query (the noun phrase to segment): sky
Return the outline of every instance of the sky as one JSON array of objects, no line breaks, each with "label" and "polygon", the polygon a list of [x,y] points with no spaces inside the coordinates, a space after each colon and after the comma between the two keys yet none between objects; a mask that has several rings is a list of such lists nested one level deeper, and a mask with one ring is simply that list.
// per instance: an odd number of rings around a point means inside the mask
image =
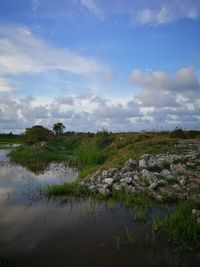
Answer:
[{"label": "sky", "polygon": [[173,130],[176,126],[186,129],[200,129],[200,0],[67,0],[0,0],[0,132],[22,133],[28,127],[39,124],[51,129],[54,123],[61,122],[65,125],[67,131],[97,131],[104,128],[110,131]]}]

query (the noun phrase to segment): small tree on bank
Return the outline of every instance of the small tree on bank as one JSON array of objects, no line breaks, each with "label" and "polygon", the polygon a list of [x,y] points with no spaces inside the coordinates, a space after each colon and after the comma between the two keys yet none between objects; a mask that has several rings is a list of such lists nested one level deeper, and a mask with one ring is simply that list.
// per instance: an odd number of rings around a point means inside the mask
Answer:
[{"label": "small tree on bank", "polygon": [[27,128],[24,134],[23,139],[25,143],[30,144],[34,144],[43,141],[47,141],[48,136],[50,132],[49,129],[46,128],[40,125],[36,125],[30,128]]},{"label": "small tree on bank", "polygon": [[58,135],[62,134],[65,128],[66,127],[62,124],[64,123],[59,122],[57,124],[56,122],[53,126],[53,130],[56,135]]}]

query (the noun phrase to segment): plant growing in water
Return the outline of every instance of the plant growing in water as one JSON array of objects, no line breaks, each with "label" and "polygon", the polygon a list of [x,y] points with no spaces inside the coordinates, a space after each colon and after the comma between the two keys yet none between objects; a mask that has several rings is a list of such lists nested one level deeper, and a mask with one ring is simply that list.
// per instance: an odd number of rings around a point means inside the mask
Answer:
[{"label": "plant growing in water", "polygon": [[125,233],[127,241],[129,246],[132,247],[135,245],[136,240],[135,236],[130,230],[127,225],[125,228]]}]

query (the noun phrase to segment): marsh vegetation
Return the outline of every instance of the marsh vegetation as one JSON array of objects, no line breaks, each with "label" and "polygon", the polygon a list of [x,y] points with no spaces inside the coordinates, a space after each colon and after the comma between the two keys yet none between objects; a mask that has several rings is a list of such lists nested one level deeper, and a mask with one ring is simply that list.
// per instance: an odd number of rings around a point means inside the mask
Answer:
[{"label": "marsh vegetation", "polygon": [[[200,226],[191,215],[192,208],[199,209],[200,205],[197,200],[191,201],[178,201],[178,203],[169,203],[167,201],[156,203],[147,192],[133,194],[112,190],[111,195],[107,196],[96,193],[81,185],[87,176],[93,173],[105,170],[109,168],[121,168],[129,158],[137,160],[144,154],[148,154],[155,155],[163,153],[180,154],[185,152],[185,145],[179,145],[180,140],[190,140],[190,146],[191,150],[196,149],[200,143],[200,136],[199,132],[184,132],[184,134],[176,129],[176,133],[166,132],[122,133],[111,133],[105,130],[100,131],[95,134],[91,133],[58,132],[57,134],[52,133],[33,141],[27,141],[27,137],[22,136],[19,138],[21,145],[10,152],[10,162],[20,175],[22,168],[28,170],[29,174],[35,172],[37,177],[44,175],[47,171],[49,164],[58,164],[55,166],[70,166],[78,170],[78,174],[74,176],[74,180],[61,181],[57,182],[52,178],[44,183],[39,182],[37,188],[27,191],[23,189],[23,196],[32,196],[31,201],[41,205],[45,202],[49,202],[49,221],[51,217],[51,209],[53,209],[55,220],[66,220],[65,215],[60,216],[60,208],[65,207],[71,211],[77,219],[84,214],[83,218],[98,218],[98,224],[104,225],[108,224],[109,228],[106,232],[104,226],[101,233],[107,241],[105,243],[100,242],[100,247],[108,249],[109,245],[115,250],[120,251],[121,258],[124,259],[124,251],[125,247],[132,250],[137,254],[140,247],[146,248],[150,245],[150,250],[154,247],[162,246],[169,249],[167,253],[177,262],[176,265],[173,261],[169,263],[169,256],[164,259],[166,255],[162,254],[160,259],[164,260],[169,266],[185,266],[193,261],[193,266],[197,266],[198,259],[193,260],[188,256],[187,247],[192,248],[190,253],[193,255],[200,244]],[[183,261],[176,255],[172,257],[172,251],[177,243],[183,247],[186,258],[183,265]],[[151,172],[161,172],[160,166],[147,167],[147,170]],[[75,239],[80,242],[78,235],[82,235],[82,224],[84,224],[81,218],[80,225],[78,224],[78,234]],[[96,225],[92,223],[89,233],[96,230]],[[96,240],[91,240],[91,246],[94,246],[99,237],[95,236]],[[170,169],[169,164],[164,162],[163,169]],[[166,238],[171,241],[170,245],[166,242]],[[132,261],[131,257],[128,261],[131,266]],[[140,234],[144,229],[144,237]],[[35,189],[37,190],[38,194],[33,193]],[[59,235],[55,238],[59,242]],[[147,257],[142,264],[146,264]],[[176,161],[176,164],[185,163]],[[12,195],[9,191],[9,197],[10,199]],[[56,174],[52,173],[51,178]],[[15,201],[18,201],[15,194]],[[113,251],[109,252],[114,256]],[[60,221],[55,223],[60,225]],[[98,255],[92,250],[94,255]],[[161,262],[157,258],[156,262]]]}]

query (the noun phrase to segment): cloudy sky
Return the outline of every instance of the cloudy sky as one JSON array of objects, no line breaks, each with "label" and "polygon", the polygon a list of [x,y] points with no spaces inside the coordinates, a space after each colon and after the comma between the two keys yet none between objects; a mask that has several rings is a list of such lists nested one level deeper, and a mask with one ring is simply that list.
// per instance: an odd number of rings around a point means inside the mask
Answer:
[{"label": "cloudy sky", "polygon": [[114,131],[132,131],[158,129],[173,129],[177,126],[189,129],[200,129],[200,0],[71,0],[0,0],[0,132],[22,132],[26,128],[38,123],[50,128],[56,122],[64,122],[66,130],[85,131],[95,131],[104,128]]}]

